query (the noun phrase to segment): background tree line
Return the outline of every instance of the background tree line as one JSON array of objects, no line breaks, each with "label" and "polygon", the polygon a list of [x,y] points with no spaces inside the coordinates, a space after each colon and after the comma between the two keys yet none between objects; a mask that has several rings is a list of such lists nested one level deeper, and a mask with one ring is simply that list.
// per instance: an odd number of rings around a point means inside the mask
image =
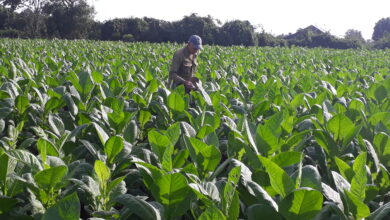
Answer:
[{"label": "background tree line", "polygon": [[180,20],[171,22],[147,17],[141,18],[126,18],[114,19],[103,22],[94,21],[94,9],[84,0],[0,0],[0,37],[23,38],[49,38],[106,40],[115,41],[119,40],[124,41],[173,42],[185,42],[190,34],[197,34],[201,36],[205,44],[229,46],[233,45],[256,46],[293,46],[337,48],[341,49],[354,48],[390,48],[390,17],[381,19],[376,23],[371,41],[365,41],[360,31],[351,29],[346,32],[344,38],[335,37],[328,32],[324,32],[313,26],[303,28],[292,34],[276,36],[257,29],[248,21],[235,20],[224,23],[210,16],[204,17],[192,14]]}]

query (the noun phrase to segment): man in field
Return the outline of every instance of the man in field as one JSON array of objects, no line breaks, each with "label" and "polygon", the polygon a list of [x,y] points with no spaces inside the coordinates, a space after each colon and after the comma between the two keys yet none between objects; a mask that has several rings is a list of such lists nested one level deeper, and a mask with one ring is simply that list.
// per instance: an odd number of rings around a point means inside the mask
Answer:
[{"label": "man in field", "polygon": [[187,93],[192,90],[196,90],[199,79],[194,76],[197,66],[196,58],[199,50],[202,49],[202,41],[200,37],[196,35],[189,36],[188,44],[183,48],[175,52],[171,65],[169,75],[169,84],[172,89],[182,84],[184,85]]}]

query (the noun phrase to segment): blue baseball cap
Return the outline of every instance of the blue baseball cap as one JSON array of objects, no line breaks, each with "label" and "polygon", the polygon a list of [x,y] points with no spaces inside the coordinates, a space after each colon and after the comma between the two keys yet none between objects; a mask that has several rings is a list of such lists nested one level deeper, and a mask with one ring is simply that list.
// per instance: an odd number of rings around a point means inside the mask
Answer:
[{"label": "blue baseball cap", "polygon": [[189,38],[188,42],[191,43],[193,43],[191,44],[195,47],[194,48],[198,49],[198,50],[203,48],[202,45],[202,39],[197,35],[191,35]]}]

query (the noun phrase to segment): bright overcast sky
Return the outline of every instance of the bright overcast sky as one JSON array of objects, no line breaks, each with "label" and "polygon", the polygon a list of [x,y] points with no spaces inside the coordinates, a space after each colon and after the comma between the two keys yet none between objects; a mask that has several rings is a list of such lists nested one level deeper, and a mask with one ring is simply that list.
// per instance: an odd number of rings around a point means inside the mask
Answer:
[{"label": "bright overcast sky", "polygon": [[271,33],[275,35],[293,33],[299,28],[304,28],[312,24],[325,31],[330,31],[331,34],[342,37],[348,29],[353,29],[361,31],[364,38],[371,39],[375,23],[382,18],[390,17],[390,0],[290,0],[194,0],[190,1],[182,0],[137,0],[133,1],[129,0],[89,0],[94,6],[97,13],[95,18],[100,21],[116,18],[143,17],[150,17],[170,21],[176,21],[195,12],[200,16],[205,16],[210,15],[214,18],[224,22],[236,19],[243,20],[248,20],[253,26],[261,25],[267,33]]}]

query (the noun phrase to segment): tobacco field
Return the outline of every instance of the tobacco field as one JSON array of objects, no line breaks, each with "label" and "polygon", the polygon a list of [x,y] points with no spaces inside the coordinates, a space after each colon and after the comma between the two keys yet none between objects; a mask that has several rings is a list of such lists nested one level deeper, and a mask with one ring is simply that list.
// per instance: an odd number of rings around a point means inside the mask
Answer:
[{"label": "tobacco field", "polygon": [[192,219],[207,220],[265,219],[270,220],[350,220],[354,219],[383,220],[390,218],[390,50],[336,50],[330,49],[235,47],[205,46],[198,56],[197,77],[203,82],[197,91],[190,92],[197,105],[189,105],[190,98],[182,85],[173,90],[167,87],[169,67],[174,52],[185,44],[164,44],[51,40],[20,40],[0,39],[0,219],[73,220],[125,219],[166,220]]}]

